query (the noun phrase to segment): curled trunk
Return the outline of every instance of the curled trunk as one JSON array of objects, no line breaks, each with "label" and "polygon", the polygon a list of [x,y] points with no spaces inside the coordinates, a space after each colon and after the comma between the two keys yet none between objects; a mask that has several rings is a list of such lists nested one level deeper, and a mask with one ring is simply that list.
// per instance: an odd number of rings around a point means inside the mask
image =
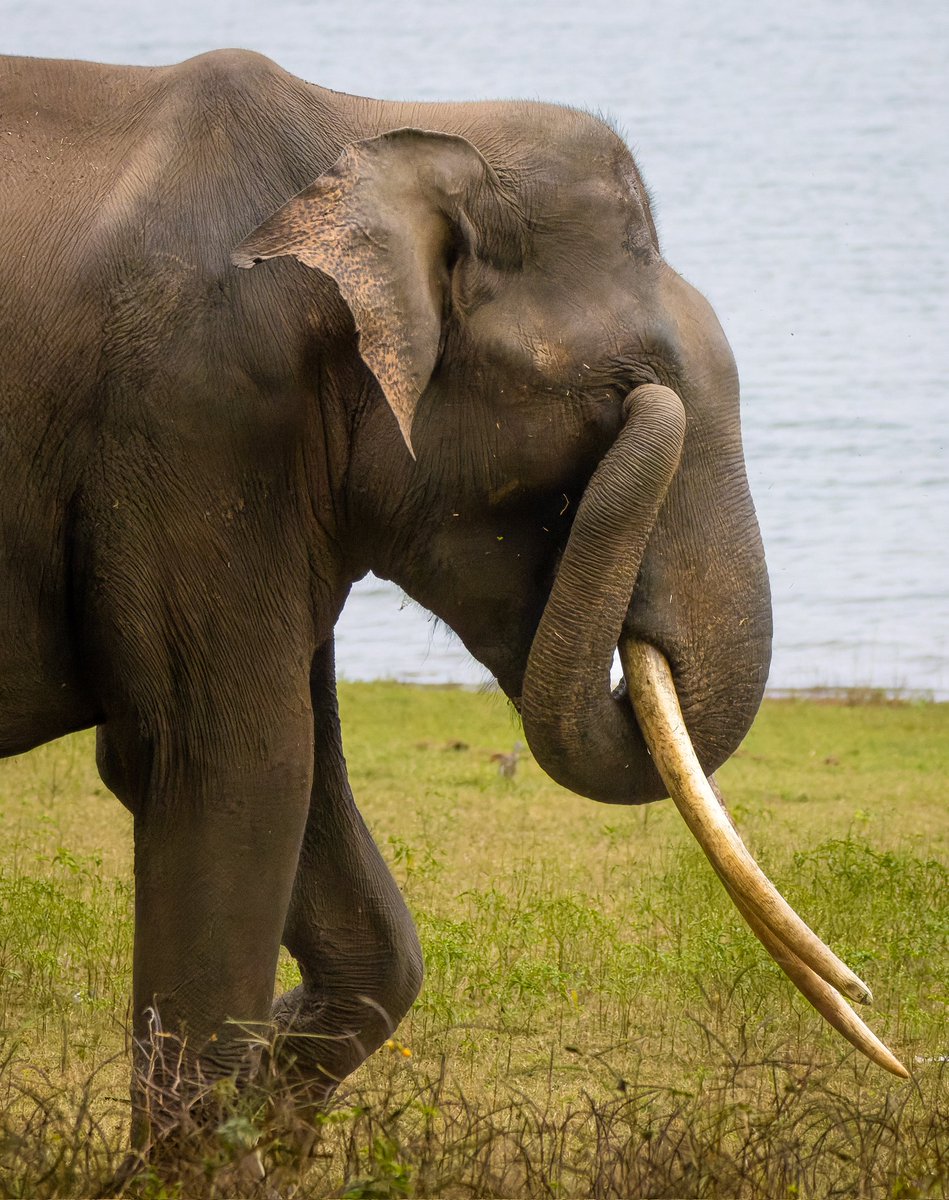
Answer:
[{"label": "curled trunk", "polygon": [[645,384],[631,392],[626,402],[627,420],[616,442],[601,462],[583,495],[556,579],[533,642],[524,679],[521,709],[527,741],[540,766],[563,786],[594,799],[625,803],[663,796],[666,789],[650,759],[629,706],[612,697],[609,680],[612,661],[651,529],[679,462],[685,431],[685,416],[680,398],[670,388]]},{"label": "curled trunk", "polygon": [[531,647],[521,690],[525,730],[535,756],[554,778],[582,795],[614,803],[640,803],[662,798],[667,792],[626,703],[610,694],[609,672],[621,631],[662,651],[671,666],[679,699],[698,757],[708,775],[733,753],[751,724],[763,694],[771,650],[770,595],[763,551],[745,469],[740,435],[738,378],[730,348],[707,302],[672,272],[664,269],[658,278],[657,305],[663,316],[657,339],[665,342],[671,388],[649,385],[638,388],[627,399],[628,421],[590,481],[581,500],[556,579]]}]

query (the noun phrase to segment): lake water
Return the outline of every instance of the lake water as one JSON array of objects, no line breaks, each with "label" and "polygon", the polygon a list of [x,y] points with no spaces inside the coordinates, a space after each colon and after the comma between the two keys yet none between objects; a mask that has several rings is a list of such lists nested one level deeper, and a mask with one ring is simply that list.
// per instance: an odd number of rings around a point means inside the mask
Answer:
[{"label": "lake water", "polygon": [[[597,0],[561,7],[549,0],[315,3],[296,0],[130,3],[126,0],[0,0],[0,45],[8,52],[155,64],[176,61],[214,46],[239,45],[261,50],[295,73],[339,90],[424,100],[508,96],[549,99],[609,112],[625,131],[656,197],[665,257],[712,299],[735,349],[743,382],[746,451],[772,575],[776,625],[773,688],[860,685],[924,689],[949,699],[949,79],[949,5],[933,0],[895,7],[887,0],[801,0],[797,3]],[[388,586],[369,579],[352,596],[339,630],[339,666],[345,677],[480,682],[487,676],[461,647]]]}]

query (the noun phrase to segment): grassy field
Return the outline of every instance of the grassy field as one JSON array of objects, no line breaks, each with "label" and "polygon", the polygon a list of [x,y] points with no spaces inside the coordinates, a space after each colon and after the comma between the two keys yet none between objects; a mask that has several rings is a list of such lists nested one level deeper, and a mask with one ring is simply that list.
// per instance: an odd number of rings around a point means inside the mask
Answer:
[{"label": "grassy field", "polygon": [[[274,1096],[254,1090],[206,1137],[181,1187],[143,1179],[136,1194],[152,1197],[231,1194],[241,1183],[214,1168],[253,1152],[268,1172],[260,1196],[721,1197],[942,1197],[949,1188],[949,805],[949,705],[769,701],[743,747],[718,777],[743,836],[793,905],[875,990],[869,1022],[914,1073],[904,1084],[862,1060],[805,1005],[746,930],[669,802],[635,810],[599,806],[559,790],[526,755],[513,778],[502,778],[491,754],[511,751],[521,734],[503,698],[460,691],[375,684],[340,688],[353,790],[416,916],[426,956],[426,987],[394,1040],[346,1084],[333,1110],[320,1118],[316,1155],[303,1167],[293,1158]],[[121,1160],[127,1124],[127,1029],[131,955],[131,822],[94,773],[92,735],[82,733],[0,766],[0,1197],[91,1195]],[[280,964],[279,988],[296,982],[290,961]]]}]

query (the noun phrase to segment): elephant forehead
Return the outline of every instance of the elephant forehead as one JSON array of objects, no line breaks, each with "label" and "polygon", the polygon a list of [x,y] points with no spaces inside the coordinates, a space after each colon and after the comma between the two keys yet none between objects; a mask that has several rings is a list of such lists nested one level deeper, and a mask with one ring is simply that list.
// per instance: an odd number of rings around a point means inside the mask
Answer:
[{"label": "elephant forehead", "polygon": [[659,252],[648,197],[629,150],[608,154],[592,152],[575,145],[566,157],[562,148],[544,148],[544,158],[524,162],[513,183],[530,222],[533,253],[540,258],[568,254],[577,260],[575,265],[581,268],[586,260],[604,262],[634,253],[651,257]]}]

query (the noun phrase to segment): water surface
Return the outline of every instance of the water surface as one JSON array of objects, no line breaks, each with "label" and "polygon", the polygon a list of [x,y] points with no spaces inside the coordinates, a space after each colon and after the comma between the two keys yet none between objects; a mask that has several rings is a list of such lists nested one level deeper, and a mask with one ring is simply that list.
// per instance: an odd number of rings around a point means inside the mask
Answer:
[{"label": "water surface", "polygon": [[[772,686],[859,685],[928,689],[949,699],[949,481],[946,468],[949,433],[949,72],[949,6],[929,0],[896,8],[879,0],[757,4],[668,0],[663,5],[596,0],[560,7],[545,0],[331,4],[284,0],[136,5],[117,0],[53,0],[15,4],[2,0],[0,15],[4,51],[142,63],[170,63],[218,45],[258,48],[306,78],[340,90],[419,100],[508,96],[551,99],[611,113],[625,131],[656,197],[661,237],[667,259],[712,299],[734,347],[743,383],[746,452],[772,574],[777,629]],[[347,676],[478,682],[487,674],[389,585],[368,580],[352,596],[339,631],[340,671]]]}]

